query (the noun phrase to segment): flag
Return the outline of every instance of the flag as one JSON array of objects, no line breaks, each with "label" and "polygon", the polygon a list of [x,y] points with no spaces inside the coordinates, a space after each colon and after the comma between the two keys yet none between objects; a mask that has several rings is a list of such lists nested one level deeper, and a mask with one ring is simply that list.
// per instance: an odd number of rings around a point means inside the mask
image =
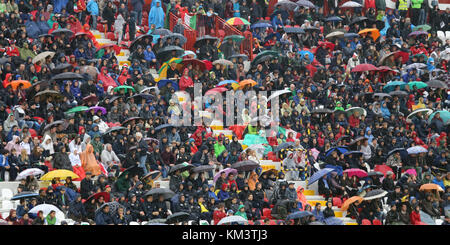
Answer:
[{"label": "flag", "polygon": [[186,13],[184,16],[184,23],[189,26],[193,29],[195,30],[196,28],[196,22],[197,16],[195,14],[191,15],[189,14],[191,13]]}]

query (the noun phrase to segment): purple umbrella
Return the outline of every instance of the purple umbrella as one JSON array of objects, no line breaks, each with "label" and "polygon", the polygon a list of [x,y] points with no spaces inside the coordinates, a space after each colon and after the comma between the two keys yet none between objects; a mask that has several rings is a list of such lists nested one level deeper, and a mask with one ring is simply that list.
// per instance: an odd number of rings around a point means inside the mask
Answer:
[{"label": "purple umbrella", "polygon": [[99,110],[103,112],[102,113],[103,115],[107,113],[107,112],[106,108],[99,106],[92,106],[94,107],[90,107],[89,110],[94,110],[94,111],[96,114],[98,110],[99,112]]},{"label": "purple umbrella", "polygon": [[223,172],[225,172],[227,177],[228,177],[229,174],[232,173],[235,175],[237,175],[238,171],[235,169],[231,168],[227,168],[225,169],[224,169],[218,172],[214,177],[214,182],[218,182],[217,181],[220,177]]},{"label": "purple umbrella", "polygon": [[428,35],[428,32],[424,31],[414,31],[416,32],[412,32],[407,36],[411,36],[424,35]]}]

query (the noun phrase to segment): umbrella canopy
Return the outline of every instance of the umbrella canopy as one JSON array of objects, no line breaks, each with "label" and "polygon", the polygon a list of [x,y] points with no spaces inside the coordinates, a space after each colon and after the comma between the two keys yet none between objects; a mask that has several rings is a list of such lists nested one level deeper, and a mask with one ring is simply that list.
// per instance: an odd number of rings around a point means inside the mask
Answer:
[{"label": "umbrella canopy", "polygon": [[308,211],[299,211],[292,213],[288,215],[286,219],[289,220],[294,219],[298,219],[310,216],[314,216],[314,214],[312,212]]},{"label": "umbrella canopy", "polygon": [[36,168],[30,168],[25,170],[24,170],[18,174],[18,175],[16,179],[17,180],[27,179],[25,178],[32,175],[34,176],[41,175],[45,173],[43,170]]},{"label": "umbrella canopy", "polygon": [[278,90],[274,92],[268,97],[267,101],[269,101],[284,94],[291,93],[291,91],[287,89],[283,89],[285,90]]},{"label": "umbrella canopy", "polygon": [[223,225],[233,223],[245,223],[249,221],[241,216],[232,215],[234,216],[229,216],[221,219],[218,223],[217,225]]},{"label": "umbrella canopy", "polygon": [[413,63],[404,67],[405,70],[414,69],[422,69],[427,68],[427,65],[423,63]]},{"label": "umbrella canopy", "polygon": [[376,189],[371,191],[370,191],[364,196],[364,200],[372,200],[376,199],[381,198],[388,194],[388,192],[384,190],[380,189]]},{"label": "umbrella canopy", "polygon": [[173,41],[177,39],[181,40],[180,41],[180,45],[184,45],[187,41],[186,37],[185,37],[182,35],[178,33],[172,33],[168,35],[165,35],[162,39],[163,42],[165,43],[169,38],[173,40]]},{"label": "umbrella canopy", "polygon": [[185,212],[177,212],[167,217],[166,222],[168,224],[172,224],[182,222],[189,220],[190,214]]},{"label": "umbrella canopy", "polygon": [[184,54],[184,49],[181,48],[177,46],[171,45],[163,48],[159,49],[156,55],[158,59],[162,59],[165,61],[170,56],[172,52],[175,52],[175,57],[179,57]]},{"label": "umbrella canopy", "polygon": [[350,25],[360,22],[362,22],[368,20],[368,18],[363,16],[361,16],[354,18],[350,23]]},{"label": "umbrella canopy", "polygon": [[228,56],[228,60],[232,61],[230,60],[234,59],[239,60],[241,58],[244,60],[242,61],[246,61],[248,60],[248,56],[244,54],[235,54],[233,55],[229,57]]},{"label": "umbrella canopy", "polygon": [[31,209],[28,213],[35,214],[36,214],[40,211],[42,211],[45,218],[51,211],[55,211],[56,213],[56,217],[57,221],[60,221],[65,219],[65,216],[63,212],[57,207],[53,205],[49,204],[40,204],[42,205],[38,205]]},{"label": "umbrella canopy", "polygon": [[231,168],[226,168],[224,169],[223,169],[216,174],[213,179],[215,184],[216,181],[217,183],[217,181],[220,177],[222,173],[226,173],[226,179],[231,172],[233,175],[237,175],[238,173],[239,172],[235,169]]},{"label": "umbrella canopy", "polygon": [[258,22],[256,23],[252,25],[251,24],[251,29],[260,28],[266,28],[273,27],[271,23],[262,22]]},{"label": "umbrella canopy", "polygon": [[371,64],[361,64],[356,66],[352,69],[352,72],[360,72],[371,71],[375,71],[379,69],[375,66]]},{"label": "umbrella canopy", "polygon": [[417,31],[429,31],[431,28],[431,26],[426,24],[424,25],[419,25],[414,27],[412,31],[414,32]]},{"label": "umbrella canopy", "polygon": [[342,212],[343,211],[349,210],[348,209],[350,205],[351,204],[356,202],[357,204],[362,202],[363,200],[363,198],[359,196],[355,196],[351,197],[344,202],[341,208]]},{"label": "umbrella canopy", "polygon": [[330,168],[324,168],[314,173],[310,178],[308,182],[308,186],[317,181],[325,175],[334,171],[335,171],[334,169]]},{"label": "umbrella canopy", "polygon": [[352,178],[350,177],[357,176],[359,178],[363,178],[368,176],[367,172],[361,169],[357,168],[350,168],[352,169],[348,169],[343,172],[346,173],[347,173],[348,177]]},{"label": "umbrella canopy", "polygon": [[183,162],[185,163],[178,164],[170,168],[169,175],[171,175],[175,173],[176,171],[185,172],[183,171],[188,171],[193,168],[194,168],[194,166],[190,164],[187,163],[187,162]]},{"label": "umbrella canopy", "polygon": [[54,57],[55,53],[56,52],[46,51],[44,52],[42,52],[37,55],[32,59],[32,63],[35,64],[46,59],[49,55],[52,59]]},{"label": "umbrella canopy", "polygon": [[389,95],[393,96],[397,96],[404,97],[408,95],[408,93],[404,91],[391,91],[393,92],[389,92]]},{"label": "umbrella canopy", "polygon": [[424,35],[428,35],[428,32],[424,31],[413,31],[415,32],[411,32],[408,36],[408,37],[415,36]]},{"label": "umbrella canopy", "polygon": [[355,38],[360,36],[356,33],[345,33],[344,36],[344,38]]},{"label": "umbrella canopy", "polygon": [[231,165],[231,167],[239,171],[250,171],[255,169],[260,166],[259,163],[249,160],[245,161],[243,161],[237,162]]},{"label": "umbrella canopy", "polygon": [[389,171],[393,173],[392,167],[391,169],[389,166],[385,165],[376,165],[374,169],[374,171],[382,172],[386,178],[387,172],[389,172]]},{"label": "umbrella canopy", "polygon": [[150,195],[155,196],[153,195],[160,196],[162,195],[165,198],[163,199],[168,199],[172,198],[175,194],[174,192],[167,188],[154,188],[150,190],[143,195],[145,197]]},{"label": "umbrella canopy", "polygon": [[208,41],[213,43],[213,44],[219,41],[220,40],[219,38],[208,35],[207,35],[197,38],[194,44],[194,47],[197,48],[198,48],[204,45]]},{"label": "umbrella canopy", "polygon": [[374,28],[368,28],[363,30],[358,33],[359,35],[366,34],[366,33],[370,34],[374,41],[376,41],[380,35],[380,31],[378,29]]},{"label": "umbrella canopy", "polygon": [[258,63],[258,60],[266,56],[278,57],[279,55],[279,53],[275,51],[270,50],[266,50],[266,51],[261,52],[255,57],[251,63],[252,67],[253,66]]},{"label": "umbrella canopy", "polygon": [[388,152],[388,156],[389,156],[397,152],[405,151],[407,149],[403,148],[396,148]]},{"label": "umbrella canopy", "polygon": [[238,82],[233,80],[225,80],[220,82],[216,85],[219,86],[223,86],[227,84],[238,84]]},{"label": "umbrella canopy", "polygon": [[385,97],[389,97],[389,98],[392,96],[386,93],[375,93],[374,92],[373,97],[378,97],[383,100]]},{"label": "umbrella canopy", "polygon": [[329,114],[333,113],[333,111],[329,109],[323,108],[316,108],[318,109],[314,109],[310,112],[312,113],[323,114]]},{"label": "umbrella canopy", "polygon": [[52,68],[52,72],[56,74],[60,73],[67,69],[70,71],[74,68],[73,67],[72,65],[67,63],[65,63],[57,65],[53,70]]},{"label": "umbrella canopy", "polygon": [[421,146],[414,146],[407,149],[408,154],[414,154],[425,153],[429,151],[425,148]]},{"label": "umbrella canopy", "polygon": [[164,36],[168,35],[173,34],[170,30],[164,28],[160,28],[155,30],[150,34],[155,35]]},{"label": "umbrella canopy", "polygon": [[72,114],[74,113],[86,111],[90,109],[89,107],[85,106],[78,106],[73,108],[72,108],[66,111],[65,113],[68,114]]},{"label": "umbrella canopy", "polygon": [[56,81],[73,80],[85,80],[85,77],[82,75],[77,73],[71,72],[66,72],[55,75],[51,79],[52,81]]},{"label": "umbrella canopy", "polygon": [[105,206],[109,206],[110,208],[109,214],[114,215],[112,216],[116,215],[117,211],[119,207],[126,208],[124,207],[120,204],[117,202],[108,202],[106,203],[105,203],[98,208],[95,212],[95,214],[96,214],[102,210]]},{"label": "umbrella canopy", "polygon": [[421,185],[419,190],[422,191],[431,190],[444,191],[439,185],[432,183],[427,183],[429,184],[425,184]]},{"label": "umbrella canopy", "polygon": [[43,130],[44,132],[48,130],[53,127],[56,127],[60,125],[64,125],[65,123],[65,121],[63,120],[59,120],[55,121],[51,123],[46,125]]},{"label": "umbrella canopy", "polygon": [[327,39],[339,37],[343,37],[345,33],[340,31],[335,31],[333,32],[332,32],[327,35],[326,36]]},{"label": "umbrella canopy", "polygon": [[325,224],[328,225],[344,225],[344,222],[340,219],[336,217],[329,217],[325,219],[324,220]]},{"label": "umbrella canopy", "polygon": [[22,192],[15,195],[10,199],[13,200],[18,200],[27,198],[31,198],[39,196],[39,194],[38,193],[25,191],[26,192]]},{"label": "umbrella canopy", "polygon": [[293,11],[298,5],[294,2],[287,0],[280,0],[282,1],[278,1],[274,6],[275,8],[287,11]]},{"label": "umbrella canopy", "polygon": [[332,16],[327,18],[324,20],[327,22],[338,22],[344,20],[338,16]]},{"label": "umbrella canopy", "polygon": [[314,8],[316,7],[313,3],[307,0],[300,0],[296,2],[296,4],[303,7]]},{"label": "umbrella canopy", "polygon": [[155,128],[155,131],[158,131],[164,128],[166,128],[175,127],[171,124],[163,124]]},{"label": "umbrella canopy", "polygon": [[287,33],[303,34],[306,32],[301,28],[299,27],[284,27],[283,30]]},{"label": "umbrella canopy", "polygon": [[118,131],[122,130],[127,129],[126,127],[118,126],[114,127],[112,127],[108,129],[104,132],[104,135],[108,134],[114,131]]},{"label": "umbrella canopy", "polygon": [[251,79],[247,79],[242,81],[239,83],[239,89],[241,89],[248,85],[253,87],[254,86],[258,83],[257,82]]},{"label": "umbrella canopy", "polygon": [[244,36],[240,35],[229,35],[227,36],[223,39],[222,44],[227,42],[230,38],[231,39],[239,45],[245,38]]},{"label": "umbrella canopy", "polygon": [[23,80],[15,80],[11,82],[6,85],[6,87],[11,86],[14,91],[20,86],[22,86],[22,89],[27,89],[31,87],[32,85],[29,81]]},{"label": "umbrella canopy", "polygon": [[219,60],[215,60],[212,64],[214,65],[218,64],[226,66],[232,65],[234,64],[230,61],[225,59],[217,59]]},{"label": "umbrella canopy", "polygon": [[348,1],[341,5],[341,8],[359,8],[363,7],[362,5],[356,2],[352,1]]},{"label": "umbrella canopy", "polygon": [[390,81],[392,82],[388,82],[383,88],[384,93],[385,92],[389,92],[394,91],[394,89],[398,86],[400,86],[400,89],[404,89],[404,87],[408,84],[402,81]]},{"label": "umbrella canopy", "polygon": [[37,97],[42,101],[50,97],[51,97],[55,100],[61,100],[64,96],[59,92],[54,90],[50,90],[46,89],[48,90],[41,91],[37,93],[36,92],[35,98]]},{"label": "umbrella canopy", "polygon": [[[134,39],[134,41],[130,44],[129,49],[131,53],[137,49],[137,46],[145,44],[145,40],[148,39],[150,44],[153,40],[153,35],[151,34],[144,34],[146,35],[141,35]],[[143,47],[144,49],[147,47]]]},{"label": "umbrella canopy", "polygon": [[138,120],[145,120],[141,117],[131,117],[122,122],[122,126],[123,126],[133,121]]},{"label": "umbrella canopy", "polygon": [[348,151],[348,147],[344,146],[339,146],[341,147],[334,147],[329,149],[326,153],[326,157],[327,157],[334,151],[338,151],[342,154],[343,154]]},{"label": "umbrella canopy", "polygon": [[439,88],[448,89],[448,85],[442,81],[438,80],[432,80],[428,82],[427,83],[428,87],[435,88]]},{"label": "umbrella canopy", "polygon": [[149,177],[150,177],[154,180],[161,176],[162,173],[158,170],[154,170],[156,171],[152,171],[141,177],[141,180],[143,180]]},{"label": "umbrella canopy", "polygon": [[419,81],[412,81],[414,82],[409,82],[408,85],[410,89],[413,89],[413,87],[417,87],[415,88],[420,89],[427,87],[428,86],[426,83]]},{"label": "umbrella canopy", "polygon": [[101,111],[104,116],[107,112],[106,108],[99,106],[92,106],[94,107],[90,107],[89,110],[94,110],[95,114],[96,113],[99,111]]},{"label": "umbrella canopy", "polygon": [[361,115],[362,115],[366,116],[367,114],[366,110],[364,108],[358,107],[354,107],[350,108],[345,110],[345,111],[347,114],[349,116],[355,113],[356,112],[358,112],[360,116]]},{"label": "umbrella canopy", "polygon": [[446,123],[450,122],[450,112],[448,111],[441,110],[439,111],[434,112],[429,116],[428,123],[430,125],[433,119],[437,112],[438,113],[439,113],[441,119],[443,120],[444,124],[448,124]]},{"label": "umbrella canopy", "polygon": [[97,200],[101,197],[103,197],[105,201],[106,202],[110,202],[110,193],[106,192],[100,192],[96,193],[88,197],[85,202],[86,202],[90,203],[88,202],[93,199]]},{"label": "umbrella canopy", "polygon": [[425,108],[427,109],[418,109],[414,111],[407,116],[407,119],[410,119],[417,115],[424,114],[430,115],[433,111],[434,110],[429,109]]},{"label": "umbrella canopy", "polygon": [[278,152],[282,150],[283,149],[289,148],[293,148],[295,145],[295,143],[293,142],[284,142],[280,144],[279,144],[275,150],[275,152]]},{"label": "umbrella canopy", "polygon": [[54,179],[55,178],[66,179],[64,178],[71,177],[72,179],[76,179],[80,177],[79,176],[73,172],[69,170],[61,169],[57,170],[55,170],[51,171],[46,174],[42,176],[40,180],[46,181],[50,181]]},{"label": "umbrella canopy", "polygon": [[205,95],[205,96],[218,93],[222,93],[226,91],[228,91],[228,89],[224,87],[217,87],[212,89],[211,89],[206,92]]},{"label": "umbrella canopy", "polygon": [[126,94],[128,91],[129,90],[133,90],[131,91],[135,92],[135,90],[132,86],[122,85],[123,86],[118,86],[114,88],[114,92],[118,92],[122,89],[126,90],[125,91]]},{"label": "umbrella canopy", "polygon": [[379,176],[380,177],[385,175],[381,172],[377,171],[372,171],[368,173],[368,176]]},{"label": "umbrella canopy", "polygon": [[185,67],[189,64],[190,64],[194,67],[199,66],[199,69],[202,71],[206,70],[206,65],[202,60],[187,58],[189,59],[183,59],[182,63],[183,65],[183,67]]},{"label": "umbrella canopy", "polygon": [[55,30],[50,34],[54,36],[64,34],[69,37],[71,37],[74,33],[70,30],[66,28],[62,28]]},{"label": "umbrella canopy", "polygon": [[200,165],[202,166],[195,167],[190,170],[194,173],[206,172],[211,171],[215,169],[215,166],[207,165]]},{"label": "umbrella canopy", "polygon": [[250,22],[249,22],[243,18],[237,17],[233,17],[229,19],[225,22],[228,24],[233,26],[250,25]]}]

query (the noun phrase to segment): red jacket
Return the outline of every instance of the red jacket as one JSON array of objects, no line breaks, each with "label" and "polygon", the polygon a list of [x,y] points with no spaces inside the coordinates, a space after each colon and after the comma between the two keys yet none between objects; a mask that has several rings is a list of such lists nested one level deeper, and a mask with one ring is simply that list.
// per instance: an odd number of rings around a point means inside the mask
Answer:
[{"label": "red jacket", "polygon": [[217,209],[217,211],[216,209],[213,213],[213,217],[214,223],[216,226],[222,218],[226,217],[226,213],[223,211]]},{"label": "red jacket", "polygon": [[415,225],[419,223],[420,221],[421,223],[420,213],[416,213],[414,210],[413,212],[411,212],[410,216],[411,224]]},{"label": "red jacket", "polygon": [[360,121],[359,119],[352,114],[349,118],[349,123],[352,128],[356,128],[359,127]]}]

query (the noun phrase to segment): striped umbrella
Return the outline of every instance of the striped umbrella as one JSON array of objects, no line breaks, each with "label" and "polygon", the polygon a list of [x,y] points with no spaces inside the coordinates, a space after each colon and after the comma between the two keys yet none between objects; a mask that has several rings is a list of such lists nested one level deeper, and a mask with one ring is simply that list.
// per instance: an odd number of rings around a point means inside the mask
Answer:
[{"label": "striped umbrella", "polygon": [[229,19],[226,21],[226,23],[234,26],[245,25],[250,25],[250,22],[249,22],[243,18],[238,17],[234,17]]}]

